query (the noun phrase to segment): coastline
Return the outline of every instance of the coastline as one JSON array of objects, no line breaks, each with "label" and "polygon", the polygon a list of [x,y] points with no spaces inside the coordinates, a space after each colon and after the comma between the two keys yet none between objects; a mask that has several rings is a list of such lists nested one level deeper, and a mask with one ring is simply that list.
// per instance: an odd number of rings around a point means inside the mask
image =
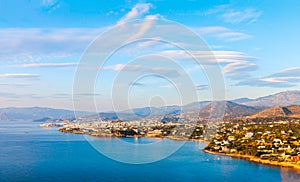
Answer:
[{"label": "coastline", "polygon": [[[284,168],[288,168],[296,170],[298,172],[300,172],[300,163],[292,162],[282,162],[267,160],[262,159],[254,156],[248,155],[234,154],[230,154],[215,152],[203,149],[203,152],[215,155],[230,156],[228,157],[239,158],[244,159],[251,162],[260,163],[260,164],[274,166]],[[168,139],[176,141],[184,141],[201,142],[205,143],[207,145],[209,142],[202,139],[196,139],[180,137],[172,136],[126,136],[126,137],[110,135],[99,135],[87,134],[94,137],[107,138],[136,138],[134,137],[141,138],[157,138]],[[59,132],[77,134],[86,134],[83,132],[69,132],[58,130]]]},{"label": "coastline", "polygon": [[[206,144],[210,143],[209,142],[202,139],[195,139],[179,137],[169,136],[132,136],[120,137],[112,135],[91,135],[89,136],[104,138],[152,138],[165,139],[169,139],[175,141],[184,141],[201,142]],[[81,133],[71,133],[74,134],[83,134]]]},{"label": "coastline", "polygon": [[[198,142],[202,142],[206,144],[210,143],[209,142],[205,140],[201,139],[197,139],[181,137],[171,136],[146,136],[148,135],[143,136],[137,135],[129,136],[118,136],[111,134],[97,134],[91,133],[91,134],[86,134],[89,135],[94,137],[105,138],[157,138],[168,139],[176,141],[189,141]],[[85,134],[87,133],[85,133],[81,131],[72,131],[72,132],[64,130],[61,128],[60,127],[57,131],[64,133],[79,134]]]},{"label": "coastline", "polygon": [[257,157],[248,155],[234,154],[229,154],[214,152],[207,150],[204,149],[203,152],[215,155],[229,156],[230,157],[237,158],[241,158],[251,162],[259,163],[265,165],[275,166],[283,168],[290,168],[300,172],[300,164],[298,164],[294,162],[281,162],[266,160],[261,159]]}]

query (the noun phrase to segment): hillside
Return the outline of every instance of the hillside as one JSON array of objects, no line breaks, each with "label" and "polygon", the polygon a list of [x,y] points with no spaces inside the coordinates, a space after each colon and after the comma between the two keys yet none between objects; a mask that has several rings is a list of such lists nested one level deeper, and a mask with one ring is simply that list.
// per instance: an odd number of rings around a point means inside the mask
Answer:
[{"label": "hillside", "polygon": [[269,107],[278,106],[300,105],[300,91],[284,91],[286,92],[281,92],[276,94],[263,97],[260,97],[256,99],[245,99],[247,98],[238,99],[234,100],[234,102],[250,106],[265,106]]},{"label": "hillside", "polygon": [[[216,101],[218,102],[213,102],[208,104],[203,108],[200,110],[199,115],[200,118],[210,118],[208,117],[215,118],[221,118],[223,115],[224,117],[225,118],[232,118],[244,116],[248,116],[258,112],[262,110],[261,109],[249,106],[238,104],[235,103],[230,101]],[[212,110],[212,114],[211,112]],[[210,115],[211,113],[211,117]]]},{"label": "hillside", "polygon": [[258,113],[251,116],[253,118],[266,118],[283,117],[300,117],[300,105],[293,105],[285,107],[277,106],[273,107],[262,111]]}]

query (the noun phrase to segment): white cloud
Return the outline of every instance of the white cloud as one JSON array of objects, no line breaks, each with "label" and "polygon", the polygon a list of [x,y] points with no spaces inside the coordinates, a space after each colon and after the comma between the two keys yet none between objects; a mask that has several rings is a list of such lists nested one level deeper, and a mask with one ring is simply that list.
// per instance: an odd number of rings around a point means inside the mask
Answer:
[{"label": "white cloud", "polygon": [[204,14],[207,15],[216,15],[221,18],[224,22],[234,24],[243,23],[250,24],[256,22],[263,13],[262,11],[257,10],[253,8],[248,7],[240,8],[242,7],[236,8],[229,4],[227,4],[225,5],[215,6],[215,7],[209,10]]},{"label": "white cloud", "polygon": [[122,70],[125,71],[136,71],[141,69],[143,67],[140,65],[131,65],[119,64],[115,64],[117,65],[110,66],[106,66],[102,69],[104,70],[117,71],[117,72]]},{"label": "white cloud", "polygon": [[124,17],[119,20],[118,24],[120,24],[130,21],[134,19],[141,18],[144,14],[148,13],[150,9],[153,6],[149,3],[139,3],[135,5]]},{"label": "white cloud", "polygon": [[88,44],[107,28],[60,28],[62,29],[56,28],[0,28],[0,54],[7,54],[34,53],[34,55],[41,54],[54,54],[53,51],[55,54],[70,53],[74,54],[79,51],[83,51]]},{"label": "white cloud", "polygon": [[223,10],[226,9],[230,8],[230,5],[228,4],[223,4],[225,5],[220,5],[216,6],[211,9],[210,9],[203,14],[207,15],[205,16],[215,14],[221,12],[225,11]]},{"label": "white cloud", "polygon": [[251,36],[247,34],[240,32],[234,31],[228,28],[221,26],[210,26],[206,27],[195,28],[193,29],[201,35],[204,36],[209,36],[214,37],[219,39],[223,39],[229,41],[235,41],[247,39],[251,38]]},{"label": "white cloud", "polygon": [[[203,65],[218,64],[222,67],[223,67],[223,73],[227,76],[232,79],[244,79],[245,77],[249,77],[251,72],[255,71],[258,67],[255,62],[257,59],[256,57],[250,56],[242,52],[232,51],[190,51],[190,52],[194,57],[198,59],[199,63]],[[160,53],[163,56],[179,61],[188,61],[188,60],[192,61],[193,59],[186,51],[182,50],[167,50]]]},{"label": "white cloud", "polygon": [[247,8],[245,9],[240,11],[230,10],[224,13],[222,16],[225,22],[226,22],[230,23],[235,24],[243,22],[245,22],[249,24],[256,22],[258,18],[262,15],[262,11],[257,11],[253,9],[249,8]]},{"label": "white cloud", "polygon": [[160,16],[158,14],[156,15],[150,15],[145,18],[139,26],[140,28],[138,32],[133,36],[129,39],[135,40],[133,39],[137,39],[141,37],[150,29],[151,29],[151,28],[153,24]]},{"label": "white cloud", "polygon": [[[104,27],[102,28],[0,28],[0,62],[5,64],[18,63],[38,63],[42,61],[46,58],[68,57],[80,56],[88,45],[102,33],[111,27]],[[133,35],[136,37],[142,36],[147,31],[151,28],[153,22],[161,16],[159,14],[147,15],[135,31],[138,31]],[[137,11],[139,16],[141,16],[147,12],[151,6],[150,4],[138,4],[133,8],[133,12]],[[135,17],[130,12],[126,19]],[[110,40],[110,43],[114,43],[114,40]],[[123,36],[126,36],[125,32]]]},{"label": "white cloud", "polygon": [[[255,57],[246,55],[245,53],[236,51],[227,51],[221,50],[219,51],[189,51],[192,55],[200,60],[202,64],[217,64],[215,63],[226,64],[244,60],[252,61],[258,59]],[[191,59],[191,57],[186,50],[167,50],[165,51],[160,52],[161,55],[177,60],[182,60]]]},{"label": "white cloud", "polygon": [[265,77],[255,78],[253,78],[239,82],[237,85],[244,85],[252,86],[269,87],[277,88],[286,87],[292,87],[298,85],[299,85],[300,79],[300,68],[298,67],[292,67],[294,68],[289,68],[281,70],[275,73]]},{"label": "white cloud", "polygon": [[46,60],[66,58],[70,58],[79,57],[83,52],[88,45],[92,41],[104,31],[107,27],[103,28],[0,28],[0,64],[7,65],[11,64],[38,63],[42,62]]},{"label": "white cloud", "polygon": [[[184,50],[166,50],[164,51],[156,52],[155,55],[157,55],[168,58],[172,60],[182,62],[189,61],[194,62],[194,56],[198,60],[200,64],[205,65],[209,65],[220,64],[221,68],[223,69],[223,73],[227,76],[232,79],[244,79],[245,77],[249,77],[251,72],[255,71],[258,67],[255,62],[257,59],[256,57],[250,56],[242,52],[232,51],[189,51],[189,53]],[[118,64],[111,66],[107,66],[102,69],[106,70],[117,71],[139,71],[147,73],[149,72],[160,73],[171,73],[177,70],[167,67],[147,68],[147,66],[141,65],[133,65]],[[193,57],[189,54],[190,53],[193,55]],[[179,73],[175,75],[181,75]]]},{"label": "white cloud", "polygon": [[284,80],[276,78],[260,78],[259,80],[266,82],[275,83],[281,83],[286,82]]},{"label": "white cloud", "polygon": [[37,78],[41,76],[37,74],[36,74],[20,73],[11,73],[7,74],[0,74],[0,78]]},{"label": "white cloud", "polygon": [[233,75],[235,75],[235,73],[242,72],[255,71],[257,69],[257,65],[254,63],[252,63],[248,61],[243,61],[237,60],[237,61],[230,63],[225,66],[224,65],[223,72],[223,73]]},{"label": "white cloud", "polygon": [[209,86],[207,85],[196,85],[195,88],[196,86],[196,90],[200,91],[204,90],[208,90]]},{"label": "white cloud", "polygon": [[[104,70],[108,70],[118,72],[124,71],[129,72],[139,72],[147,74],[167,75],[171,77],[175,77],[185,74],[183,73],[174,68],[164,67],[156,67],[144,65],[138,65],[140,64],[135,65],[117,64],[115,65],[110,66],[106,66],[102,69]],[[154,76],[156,75],[152,75]]]},{"label": "white cloud", "polygon": [[300,67],[292,67],[294,68],[290,68],[284,69],[278,72],[271,75],[273,77],[287,77],[300,76]]},{"label": "white cloud", "polygon": [[30,68],[36,68],[49,67],[47,68],[52,67],[73,67],[78,65],[78,63],[74,62],[70,63],[44,63],[28,64],[24,64],[19,67]]}]

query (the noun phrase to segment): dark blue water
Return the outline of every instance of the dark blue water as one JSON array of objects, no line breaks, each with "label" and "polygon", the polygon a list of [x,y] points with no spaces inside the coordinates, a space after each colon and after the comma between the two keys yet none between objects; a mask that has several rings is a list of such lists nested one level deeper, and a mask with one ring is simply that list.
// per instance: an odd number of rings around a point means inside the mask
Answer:
[{"label": "dark blue water", "polygon": [[[12,122],[0,122],[0,181],[105,181],[191,181],[270,181],[274,182],[279,181],[300,181],[299,174],[292,170],[281,170],[280,168],[267,166],[250,162],[240,159],[234,159],[230,157],[220,156],[203,153],[202,150],[205,144],[197,142],[188,142],[174,154],[156,163],[135,165],[121,163],[107,158],[92,147],[86,141],[82,135],[65,134],[56,131],[56,129],[47,129],[39,128],[38,123],[22,122],[10,121]],[[149,142],[144,139],[144,142]],[[170,141],[171,144],[175,141]]]}]

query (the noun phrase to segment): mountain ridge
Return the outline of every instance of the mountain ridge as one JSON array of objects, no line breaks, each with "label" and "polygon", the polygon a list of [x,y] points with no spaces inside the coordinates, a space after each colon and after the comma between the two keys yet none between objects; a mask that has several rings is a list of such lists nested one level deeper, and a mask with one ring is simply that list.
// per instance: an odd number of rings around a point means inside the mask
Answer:
[{"label": "mountain ridge", "polygon": [[289,105],[291,106],[287,106],[283,107],[281,106],[276,106],[266,109],[251,116],[251,118],[267,118],[284,117],[300,117],[300,105]]},{"label": "mountain ridge", "polygon": [[206,119],[210,118],[214,119],[221,118],[233,118],[247,116],[251,115],[260,111],[262,110],[259,108],[254,107],[240,104],[235,103],[231,101],[218,101],[216,102],[212,102],[207,105],[199,111],[199,117],[202,118]]},{"label": "mountain ridge", "polygon": [[261,97],[259,97],[255,99],[243,100],[235,99],[236,103],[252,106],[264,106],[268,107],[279,106],[300,105],[300,90],[292,90],[288,91],[285,91],[269,95]]},{"label": "mountain ridge", "polygon": [[[199,116],[206,117],[209,115],[211,108],[220,111],[213,112],[218,114],[223,110],[215,106],[210,105],[208,104],[225,102],[225,117],[232,117],[247,116],[252,114],[256,111],[259,112],[268,107],[279,106],[300,105],[300,90],[294,90],[290,91],[280,92],[275,94],[257,98],[256,99],[242,98],[237,99],[229,101],[200,101],[194,102],[181,106],[174,105],[162,107],[150,107],[134,108],[131,110],[127,110],[116,113],[117,112],[102,112],[95,114],[88,112],[80,111],[76,112],[77,116],[87,116],[86,118],[93,116],[102,118],[106,120],[113,119],[118,119],[118,115],[123,116],[129,120],[133,120],[137,119],[163,115],[177,115],[181,113],[188,112],[199,112]],[[65,109],[58,109],[43,107],[29,107],[27,108],[10,107],[6,108],[0,108],[0,120],[43,120],[43,118],[61,119],[74,118],[75,116],[73,111]]]}]

